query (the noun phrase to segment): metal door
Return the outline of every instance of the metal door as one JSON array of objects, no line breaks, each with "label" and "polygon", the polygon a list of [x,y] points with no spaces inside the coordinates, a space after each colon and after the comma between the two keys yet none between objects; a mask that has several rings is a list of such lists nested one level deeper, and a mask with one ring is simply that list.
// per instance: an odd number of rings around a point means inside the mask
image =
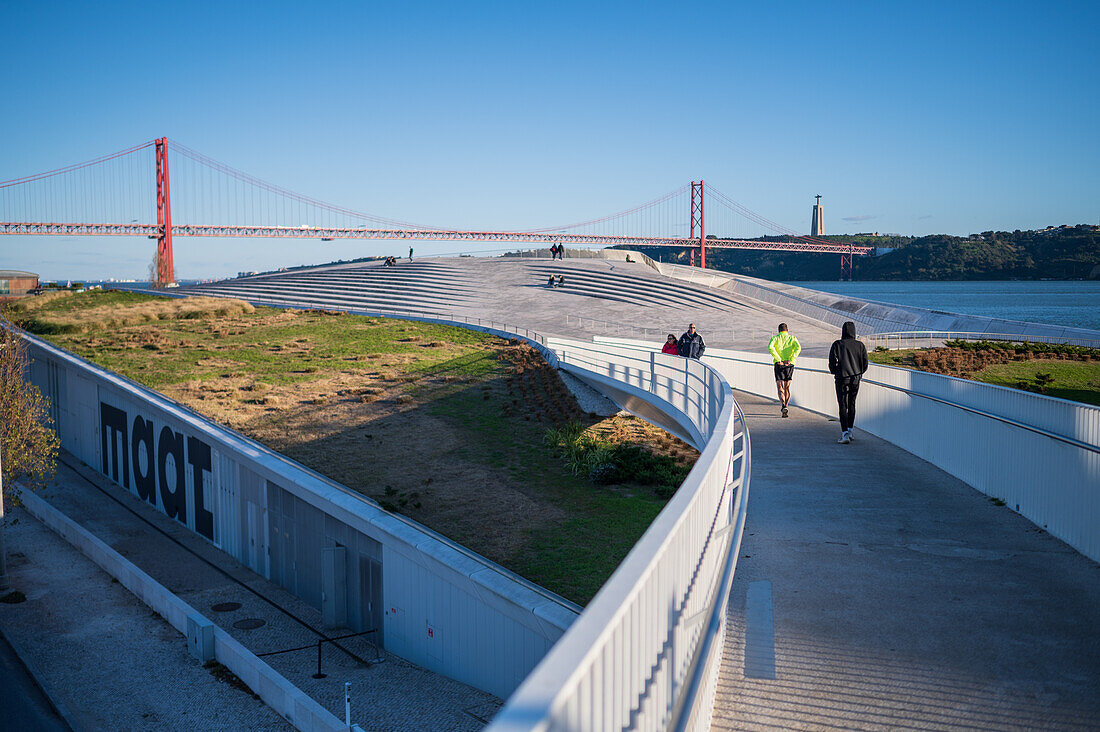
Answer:
[{"label": "metal door", "polygon": [[382,563],[367,556],[359,556],[360,604],[360,615],[362,626],[361,630],[376,629],[376,633],[371,637],[380,648],[384,647],[383,628],[383,619],[384,607],[382,593]]},{"label": "metal door", "polygon": [[346,547],[338,546],[322,548],[322,594],[321,599],[323,623],[327,629],[347,626],[347,588]]}]

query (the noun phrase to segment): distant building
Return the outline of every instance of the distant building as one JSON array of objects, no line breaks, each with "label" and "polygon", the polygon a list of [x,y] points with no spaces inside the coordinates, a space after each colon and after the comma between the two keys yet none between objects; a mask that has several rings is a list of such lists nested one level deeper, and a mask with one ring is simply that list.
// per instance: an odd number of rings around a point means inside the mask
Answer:
[{"label": "distant building", "polygon": [[13,270],[0,270],[0,296],[17,296],[29,294],[39,288],[39,276],[35,273]]},{"label": "distant building", "polygon": [[816,203],[813,208],[812,214],[811,231],[811,236],[820,236],[825,235],[823,223],[823,207],[820,203],[821,195],[816,195]]}]

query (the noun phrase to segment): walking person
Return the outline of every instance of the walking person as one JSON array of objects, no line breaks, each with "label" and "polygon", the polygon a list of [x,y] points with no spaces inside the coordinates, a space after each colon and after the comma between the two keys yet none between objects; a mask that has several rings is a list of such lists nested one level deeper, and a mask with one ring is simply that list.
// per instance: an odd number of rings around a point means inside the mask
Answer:
[{"label": "walking person", "polygon": [[408,258],[410,262],[413,261],[413,246],[412,248],[410,245]]},{"label": "walking person", "polygon": [[833,342],[829,356],[829,370],[834,375],[839,411],[839,417],[842,434],[837,443],[848,444],[852,441],[852,430],[855,414],[855,404],[861,378],[868,368],[868,359],[865,345],[855,337],[855,324],[851,320],[843,323],[841,339]]},{"label": "walking person", "polygon": [[703,338],[696,330],[695,323],[690,323],[688,329],[680,338],[678,342],[678,349],[681,356],[688,358],[699,359],[705,351],[705,344]]},{"label": "walking person", "polygon": [[563,244],[559,243],[558,246],[558,258],[562,260],[564,259],[564,253],[565,249]]},{"label": "walking person", "polygon": [[678,343],[675,335],[670,333],[667,337],[666,341],[662,348],[662,354],[679,355]]},{"label": "walking person", "polygon": [[786,323],[779,323],[777,334],[770,339],[768,349],[773,358],[773,367],[781,409],[781,417],[788,418],[788,406],[790,398],[790,387],[795,366],[795,361],[801,349],[799,342],[794,336],[790,334]]}]

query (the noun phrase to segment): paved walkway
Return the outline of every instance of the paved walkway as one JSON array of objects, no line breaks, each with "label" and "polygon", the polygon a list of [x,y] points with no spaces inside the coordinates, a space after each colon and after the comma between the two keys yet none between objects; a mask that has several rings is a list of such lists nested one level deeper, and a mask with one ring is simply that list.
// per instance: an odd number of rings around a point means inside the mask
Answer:
[{"label": "paved walkway", "polygon": [[[361,637],[338,642],[348,653],[326,644],[321,659],[327,679],[313,679],[317,661],[315,645],[323,630],[320,612],[235,561],[171,519],[155,511],[65,454],[56,483],[39,494],[257,653],[306,646],[310,649],[265,657],[274,669],[342,719],[344,681],[352,682],[352,720],[366,730],[478,730],[502,705],[496,697],[413,665],[388,653],[381,663],[362,664],[379,656],[375,648]],[[13,585],[27,593],[28,601],[19,605],[0,605],[0,626],[18,641],[22,654],[42,659],[42,684],[53,699],[60,698],[89,729],[277,729],[290,727],[263,703],[216,680],[191,657],[180,634],[78,552],[31,518],[22,518],[7,536]],[[227,708],[224,719],[216,698],[207,704],[201,682],[221,693]],[[241,630],[232,624],[244,619],[259,619],[262,627]],[[211,608],[220,603],[240,603],[237,610],[218,612]],[[201,724],[194,719],[198,709],[204,710]]]},{"label": "paved walkway", "polygon": [[[0,707],[3,711],[5,725],[13,729],[35,730],[41,732],[59,732],[70,729],[54,705],[35,680],[32,674],[15,650],[5,638],[0,635]],[[0,632],[4,628],[0,624]]]},{"label": "paved walkway", "polygon": [[[176,630],[62,538],[21,509],[14,510],[8,522],[7,534],[12,585],[26,594],[25,603],[0,605],[0,626],[13,643],[39,683],[75,730],[293,730],[279,715],[251,695],[215,678],[189,654],[185,640]],[[54,727],[40,726],[40,720],[23,727],[5,704],[0,714],[0,729],[67,729],[61,721]]]},{"label": "paved walkway", "polygon": [[[569,285],[562,289],[546,288],[544,269],[549,267],[572,283],[582,276],[605,278],[608,285],[639,280],[657,283],[673,291],[688,284],[659,274],[645,264],[597,259],[568,259],[551,264],[548,259],[496,258],[421,258],[412,264],[401,263],[397,270],[420,284],[444,289],[449,280],[438,273],[442,270],[474,285],[473,296],[454,297],[453,302],[441,304],[438,297],[424,297],[419,303],[410,291],[403,307],[514,324],[548,335],[587,338],[598,334],[623,337],[641,336],[629,327],[652,329],[648,338],[662,342],[669,331],[678,337],[694,321],[708,346],[763,351],[780,321],[786,321],[803,346],[804,355],[821,356],[827,354],[829,344],[839,336],[839,328],[731,292],[712,290],[740,303],[739,307],[722,310],[641,297],[641,302],[622,302],[600,298]],[[339,276],[364,264],[325,267],[316,274],[322,281],[313,281],[293,295],[306,300],[319,293],[341,296],[332,287],[322,284],[325,273]],[[219,291],[218,285],[184,288],[206,293]],[[271,279],[293,281],[299,274],[293,272]],[[241,298],[241,290],[221,293]],[[347,307],[363,307],[348,299]],[[252,285],[261,290],[264,283],[257,281]],[[242,284],[228,281],[234,288]]]},{"label": "paved walkway", "polygon": [[750,425],[753,459],[748,517],[728,615],[729,623],[713,729],[1033,729],[1100,730],[1100,566],[1022,518],[930,464],[858,429],[852,445],[837,445],[838,423],[797,408],[781,420],[775,402],[736,392]]}]

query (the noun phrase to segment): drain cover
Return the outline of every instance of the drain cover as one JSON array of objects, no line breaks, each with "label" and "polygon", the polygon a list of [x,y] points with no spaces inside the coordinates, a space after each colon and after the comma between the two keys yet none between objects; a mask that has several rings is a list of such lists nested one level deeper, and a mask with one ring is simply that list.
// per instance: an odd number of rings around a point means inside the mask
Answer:
[{"label": "drain cover", "polygon": [[247,618],[240,620],[233,623],[233,627],[242,630],[249,630],[258,628],[266,624],[265,620],[257,618]]},{"label": "drain cover", "polygon": [[212,605],[211,609],[216,612],[227,612],[236,610],[240,608],[241,604],[237,602],[223,602]]}]

